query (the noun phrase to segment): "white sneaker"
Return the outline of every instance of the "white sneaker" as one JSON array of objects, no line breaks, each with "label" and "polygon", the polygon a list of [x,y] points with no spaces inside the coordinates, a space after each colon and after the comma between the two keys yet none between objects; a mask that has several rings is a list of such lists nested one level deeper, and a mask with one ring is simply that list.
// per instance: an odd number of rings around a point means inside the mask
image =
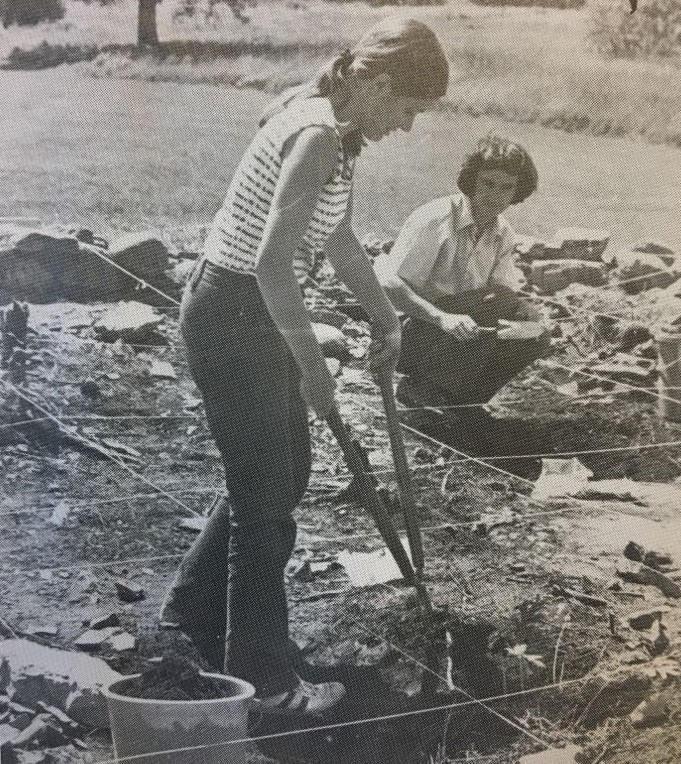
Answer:
[{"label": "white sneaker", "polygon": [[254,699],[255,709],[272,714],[307,716],[322,715],[337,706],[346,694],[343,684],[336,682],[313,684],[298,678],[298,685],[290,690],[270,697]]}]

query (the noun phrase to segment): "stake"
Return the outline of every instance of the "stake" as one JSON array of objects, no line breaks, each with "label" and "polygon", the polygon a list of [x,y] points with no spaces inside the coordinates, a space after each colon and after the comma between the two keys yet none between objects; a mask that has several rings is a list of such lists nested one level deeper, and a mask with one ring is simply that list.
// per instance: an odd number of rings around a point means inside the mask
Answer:
[{"label": "stake", "polygon": [[412,559],[417,575],[421,576],[424,566],[424,555],[421,531],[418,520],[417,510],[409,466],[407,458],[393,390],[392,375],[387,369],[383,368],[378,370],[377,374],[387,419],[388,429],[396,475],[401,506],[403,510]]}]

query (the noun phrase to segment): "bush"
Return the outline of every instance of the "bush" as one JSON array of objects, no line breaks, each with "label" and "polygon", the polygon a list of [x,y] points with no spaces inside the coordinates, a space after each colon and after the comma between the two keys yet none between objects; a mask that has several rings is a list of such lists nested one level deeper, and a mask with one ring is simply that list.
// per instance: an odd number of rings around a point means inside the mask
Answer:
[{"label": "bush", "polygon": [[93,60],[99,52],[97,46],[93,45],[51,44],[44,41],[33,48],[26,50],[16,47],[11,51],[2,65],[1,69],[36,70],[54,67],[62,64]]},{"label": "bush", "polygon": [[632,58],[657,56],[681,59],[681,0],[640,0],[636,13],[630,13],[625,5],[614,4],[609,0],[606,4],[602,2],[594,6],[591,16],[591,37],[600,53],[611,57]]},{"label": "bush", "polygon": [[527,7],[537,7],[557,9],[571,9],[580,8],[585,4],[585,0],[470,0],[475,4],[487,6],[504,6]]},{"label": "bush", "polygon": [[[424,6],[443,5],[447,0],[365,0],[369,5],[374,7],[393,6]],[[327,0],[330,2],[344,3],[348,2],[352,2],[355,0]]]},{"label": "bush", "polygon": [[24,26],[34,25],[46,21],[56,21],[62,19],[66,12],[63,0],[0,0],[0,18],[5,29],[13,24]]}]

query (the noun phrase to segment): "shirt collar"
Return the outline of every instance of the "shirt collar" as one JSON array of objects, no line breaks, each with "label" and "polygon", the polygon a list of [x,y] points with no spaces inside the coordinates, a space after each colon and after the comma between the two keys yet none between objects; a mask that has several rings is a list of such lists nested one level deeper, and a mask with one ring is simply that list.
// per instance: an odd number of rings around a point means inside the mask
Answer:
[{"label": "shirt collar", "polygon": [[[464,193],[452,196],[452,212],[453,218],[456,223],[456,230],[461,231],[469,227],[477,227],[473,218],[470,200]],[[482,230],[481,234],[488,230],[499,237],[503,234],[499,217],[498,215],[493,225]]]}]

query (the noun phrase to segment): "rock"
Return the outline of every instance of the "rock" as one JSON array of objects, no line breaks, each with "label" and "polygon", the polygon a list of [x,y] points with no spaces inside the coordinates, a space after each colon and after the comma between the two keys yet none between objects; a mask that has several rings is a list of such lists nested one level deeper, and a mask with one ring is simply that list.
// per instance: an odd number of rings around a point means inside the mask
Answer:
[{"label": "rock", "polygon": [[520,757],[519,764],[574,764],[577,760],[577,755],[581,752],[581,748],[575,745],[570,744],[560,749],[556,748],[552,748],[533,754],[531,754]]},{"label": "rock", "polygon": [[121,632],[123,633],[116,634],[110,637],[107,641],[109,646],[116,652],[121,652],[135,649],[136,643],[135,637],[126,632]]},{"label": "rock", "polygon": [[325,324],[341,330],[349,320],[347,315],[335,310],[319,308],[315,308],[309,311],[310,319],[313,323]]},{"label": "rock", "polygon": [[189,280],[197,261],[193,259],[182,259],[172,267],[169,273],[171,280],[179,286],[184,286]]},{"label": "rock", "polygon": [[150,306],[138,302],[131,301],[127,302],[121,302],[107,309],[92,326],[100,341],[113,343],[119,340],[133,344],[148,344],[159,336],[154,332],[163,321],[163,316],[159,314]]},{"label": "rock", "polygon": [[12,747],[17,748],[21,748],[31,746],[36,746],[44,748],[55,747],[69,743],[69,739],[52,719],[49,714],[39,714],[34,719],[29,726],[11,741]]},{"label": "rock", "polygon": [[626,546],[623,553],[626,558],[635,562],[642,562],[647,566],[659,570],[663,570],[664,568],[673,564],[673,559],[668,553],[651,550],[647,550],[642,546],[631,540]]},{"label": "rock", "polygon": [[649,691],[652,681],[641,669],[633,670],[629,669],[608,674],[602,674],[587,680],[581,692],[582,696],[588,699],[588,703],[582,713],[580,720],[583,725],[590,728],[598,725],[608,718],[626,716],[637,707]]},{"label": "rock", "polygon": [[126,581],[122,579],[117,579],[114,583],[118,596],[123,602],[132,603],[146,599],[146,595],[142,587],[135,583]]},{"label": "rock", "polygon": [[149,371],[149,375],[154,378],[171,380],[175,380],[178,378],[174,368],[170,362],[154,359],[152,359]]},{"label": "rock", "polygon": [[659,256],[667,265],[672,265],[676,258],[676,253],[665,243],[652,240],[639,242],[631,247],[631,251],[652,254]]},{"label": "rock", "polygon": [[312,323],[312,328],[318,341],[321,346],[326,358],[334,358],[343,363],[348,363],[352,358],[349,347],[348,340],[340,329],[323,323]]},{"label": "rock", "polygon": [[326,358],[326,364],[332,377],[338,377],[342,370],[342,366],[341,362],[337,359],[332,357],[333,358]]},{"label": "rock", "polygon": [[609,242],[610,235],[607,231],[574,227],[560,229],[549,243],[548,247],[556,249],[561,253],[561,257],[567,259],[575,259],[587,261],[600,261],[603,254]]},{"label": "rock", "polygon": [[110,627],[116,627],[120,626],[120,619],[118,614],[114,613],[110,613],[108,614],[98,614],[83,622],[83,626],[87,626],[92,630],[98,630]]},{"label": "rock", "polygon": [[665,596],[673,598],[681,598],[681,586],[663,573],[642,563],[633,562],[624,558],[617,564],[617,575],[622,578],[625,582],[656,586]]},{"label": "rock", "polygon": [[627,620],[632,629],[639,630],[647,630],[651,629],[654,623],[661,621],[663,613],[668,613],[670,610],[669,606],[661,605],[657,607],[639,611],[629,614]]},{"label": "rock", "polygon": [[21,731],[15,727],[9,724],[1,723],[0,726],[0,749],[17,738]]},{"label": "rock", "polygon": [[681,264],[676,263],[668,264],[658,255],[644,252],[628,250],[619,252],[616,256],[617,267],[617,277],[623,290],[629,294],[637,294],[647,289],[656,288],[664,289],[676,281],[681,273]]},{"label": "rock", "polygon": [[91,629],[85,632],[74,641],[74,645],[85,651],[96,650],[100,648],[104,642],[117,633],[119,627],[106,627],[98,630]]},{"label": "rock", "polygon": [[600,286],[606,284],[606,269],[604,264],[600,262],[590,262],[574,259],[555,259],[551,260],[537,260],[532,262],[529,277],[530,283],[546,294],[553,294],[568,287],[571,283],[578,283],[591,286]]},{"label": "rock", "polygon": [[160,239],[151,232],[139,232],[124,235],[115,240],[111,245],[107,256],[118,265],[134,274],[143,280],[153,284],[158,278],[163,278],[169,266],[169,256],[167,248]]},{"label": "rock", "polygon": [[632,711],[629,717],[634,727],[639,728],[659,726],[667,720],[670,714],[669,701],[667,693],[659,693],[649,699],[642,702]]},{"label": "rock", "polygon": [[101,692],[101,688],[122,678],[121,674],[114,671],[102,660],[75,652],[46,647],[25,639],[10,639],[0,641],[0,655],[4,655],[9,664],[11,677],[15,690],[14,701],[36,709],[40,701],[63,710],[75,721],[89,727],[107,728],[109,724],[106,701]]}]

